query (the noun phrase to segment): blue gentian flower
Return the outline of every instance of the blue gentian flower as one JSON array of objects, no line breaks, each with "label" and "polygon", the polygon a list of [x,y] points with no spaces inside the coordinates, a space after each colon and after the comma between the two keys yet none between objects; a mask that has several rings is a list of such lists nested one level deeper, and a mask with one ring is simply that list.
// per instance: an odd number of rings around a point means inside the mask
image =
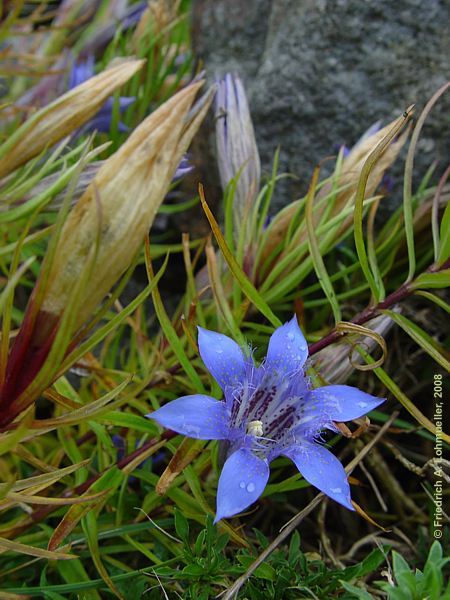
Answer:
[{"label": "blue gentian flower", "polygon": [[[95,116],[87,123],[80,128],[78,134],[97,131],[106,133],[110,131],[113,111],[114,99],[110,97]],[[68,88],[72,89],[94,76],[94,67],[95,61],[93,55],[89,55],[85,60],[79,62],[75,62],[71,70],[69,77]],[[135,97],[119,97],[119,113],[122,113],[135,101]],[[127,132],[129,129],[123,122],[119,121],[117,129],[121,132]]]},{"label": "blue gentian flower", "polygon": [[243,511],[260,497],[269,479],[269,462],[281,455],[288,457],[294,462],[305,480],[348,509],[353,510],[347,476],[341,463],[321,442],[322,431],[326,428],[338,433],[335,423],[359,418],[385,401],[349,386],[335,385],[312,389],[304,370],[309,348],[295,318],[277,329],[270,338],[266,360],[260,366],[256,367],[250,352],[245,354],[237,344],[225,335],[199,328],[199,351],[205,365],[223,390],[225,400],[219,401],[209,396],[198,394],[186,396],[170,402],[148,416],[163,426],[192,438],[228,441],[228,454],[218,483],[216,521]]}]

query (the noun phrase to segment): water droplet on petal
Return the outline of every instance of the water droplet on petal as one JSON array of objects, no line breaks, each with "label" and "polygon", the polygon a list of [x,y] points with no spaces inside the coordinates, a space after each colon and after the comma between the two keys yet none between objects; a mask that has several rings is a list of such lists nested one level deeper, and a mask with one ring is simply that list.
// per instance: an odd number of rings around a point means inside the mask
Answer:
[{"label": "water droplet on petal", "polygon": [[185,425],[186,436],[187,435],[191,435],[196,436],[200,434],[200,427],[193,425]]},{"label": "water droplet on petal", "polygon": [[359,407],[363,408],[367,407],[367,403],[365,402],[359,402],[358,405]]},{"label": "water droplet on petal", "polygon": [[255,489],[255,484],[251,482],[251,483],[248,484],[246,488],[249,493],[253,492]]},{"label": "water droplet on petal", "polygon": [[240,488],[242,489],[246,487],[246,485],[244,481],[241,481],[239,485]]},{"label": "water droplet on petal", "polygon": [[331,488],[331,490],[330,491],[335,494],[340,494],[342,493],[342,489],[339,487],[335,488]]},{"label": "water droplet on petal", "polygon": [[222,354],[223,352],[223,350],[219,348],[217,348],[216,351],[217,354]]},{"label": "water droplet on petal", "polygon": [[287,338],[292,341],[293,339],[294,341],[294,337],[295,337],[293,333],[291,332],[290,331],[287,335]]}]

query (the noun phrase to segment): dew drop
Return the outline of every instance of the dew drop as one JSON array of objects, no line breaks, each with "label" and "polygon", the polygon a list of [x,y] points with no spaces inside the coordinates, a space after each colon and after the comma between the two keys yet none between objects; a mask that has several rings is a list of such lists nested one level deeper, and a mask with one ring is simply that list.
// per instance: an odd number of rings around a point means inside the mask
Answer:
[{"label": "dew drop", "polygon": [[240,488],[243,489],[247,486],[246,485],[244,481],[241,481],[239,485]]},{"label": "dew drop", "polygon": [[359,402],[358,405],[359,407],[363,408],[367,407],[367,403],[365,402]]},{"label": "dew drop", "polygon": [[287,335],[287,338],[292,341],[293,339],[294,341],[294,337],[295,337],[293,333],[291,332],[290,331]]},{"label": "dew drop", "polygon": [[246,488],[249,493],[253,492],[255,489],[255,484],[251,482],[247,485],[247,487]]},{"label": "dew drop", "polygon": [[335,488],[331,488],[331,490],[330,491],[335,494],[340,494],[342,493],[342,489],[339,487]]},{"label": "dew drop", "polygon": [[223,350],[219,348],[217,348],[216,351],[217,354],[222,354],[223,352]]},{"label": "dew drop", "polygon": [[187,435],[192,435],[194,436],[199,435],[200,431],[200,427],[193,425],[185,425],[185,430]]}]

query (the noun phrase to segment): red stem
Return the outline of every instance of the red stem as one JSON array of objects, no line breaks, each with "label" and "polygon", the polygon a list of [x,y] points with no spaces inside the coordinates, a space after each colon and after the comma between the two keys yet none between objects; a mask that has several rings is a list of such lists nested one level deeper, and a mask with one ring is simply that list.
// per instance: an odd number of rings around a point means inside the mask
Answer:
[{"label": "red stem", "polygon": [[[401,301],[414,292],[413,282],[409,282],[403,284],[395,291],[386,297],[385,300],[372,307],[368,307],[351,319],[350,323],[361,325],[374,318],[379,314],[380,310],[387,309]],[[316,342],[309,345],[309,357],[331,344],[342,338],[342,333],[333,328],[328,334]],[[424,273],[435,273],[450,267],[450,259],[440,266],[431,265]]]}]

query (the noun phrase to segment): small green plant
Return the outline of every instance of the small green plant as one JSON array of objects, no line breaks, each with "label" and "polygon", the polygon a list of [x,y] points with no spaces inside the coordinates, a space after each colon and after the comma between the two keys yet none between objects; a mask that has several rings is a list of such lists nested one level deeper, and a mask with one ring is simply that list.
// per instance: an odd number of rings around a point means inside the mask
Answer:
[{"label": "small green plant", "polygon": [[[152,573],[161,584],[149,591],[149,598],[160,598],[161,586],[170,595],[170,590],[177,591],[184,599],[207,600],[227,590],[231,581],[245,572],[262,550],[267,548],[269,541],[259,530],[254,530],[255,537],[249,548],[242,549],[236,553],[229,546],[230,537],[215,527],[209,515],[206,521],[206,527],[200,531],[194,542],[191,542],[189,523],[180,510],[175,510],[175,530],[182,543],[182,550],[179,557],[184,565],[181,569],[178,561],[172,566],[166,565],[156,567]],[[242,589],[242,597],[254,600],[295,600],[299,598],[317,598],[325,600],[332,598],[351,598],[355,596],[346,594],[345,585],[350,582],[361,581],[380,566],[385,559],[383,550],[378,549],[374,550],[356,564],[343,569],[329,568],[317,553],[302,552],[299,533],[295,531],[288,547],[281,547],[271,554],[265,562],[259,565]]]},{"label": "small green plant", "polygon": [[417,568],[413,570],[399,553],[395,551],[392,552],[392,575],[390,575],[388,582],[377,582],[377,585],[388,594],[388,600],[450,600],[450,582],[445,583],[444,571],[444,567],[450,560],[450,556],[443,556],[443,552],[441,544],[436,540],[431,546],[423,571]]}]

